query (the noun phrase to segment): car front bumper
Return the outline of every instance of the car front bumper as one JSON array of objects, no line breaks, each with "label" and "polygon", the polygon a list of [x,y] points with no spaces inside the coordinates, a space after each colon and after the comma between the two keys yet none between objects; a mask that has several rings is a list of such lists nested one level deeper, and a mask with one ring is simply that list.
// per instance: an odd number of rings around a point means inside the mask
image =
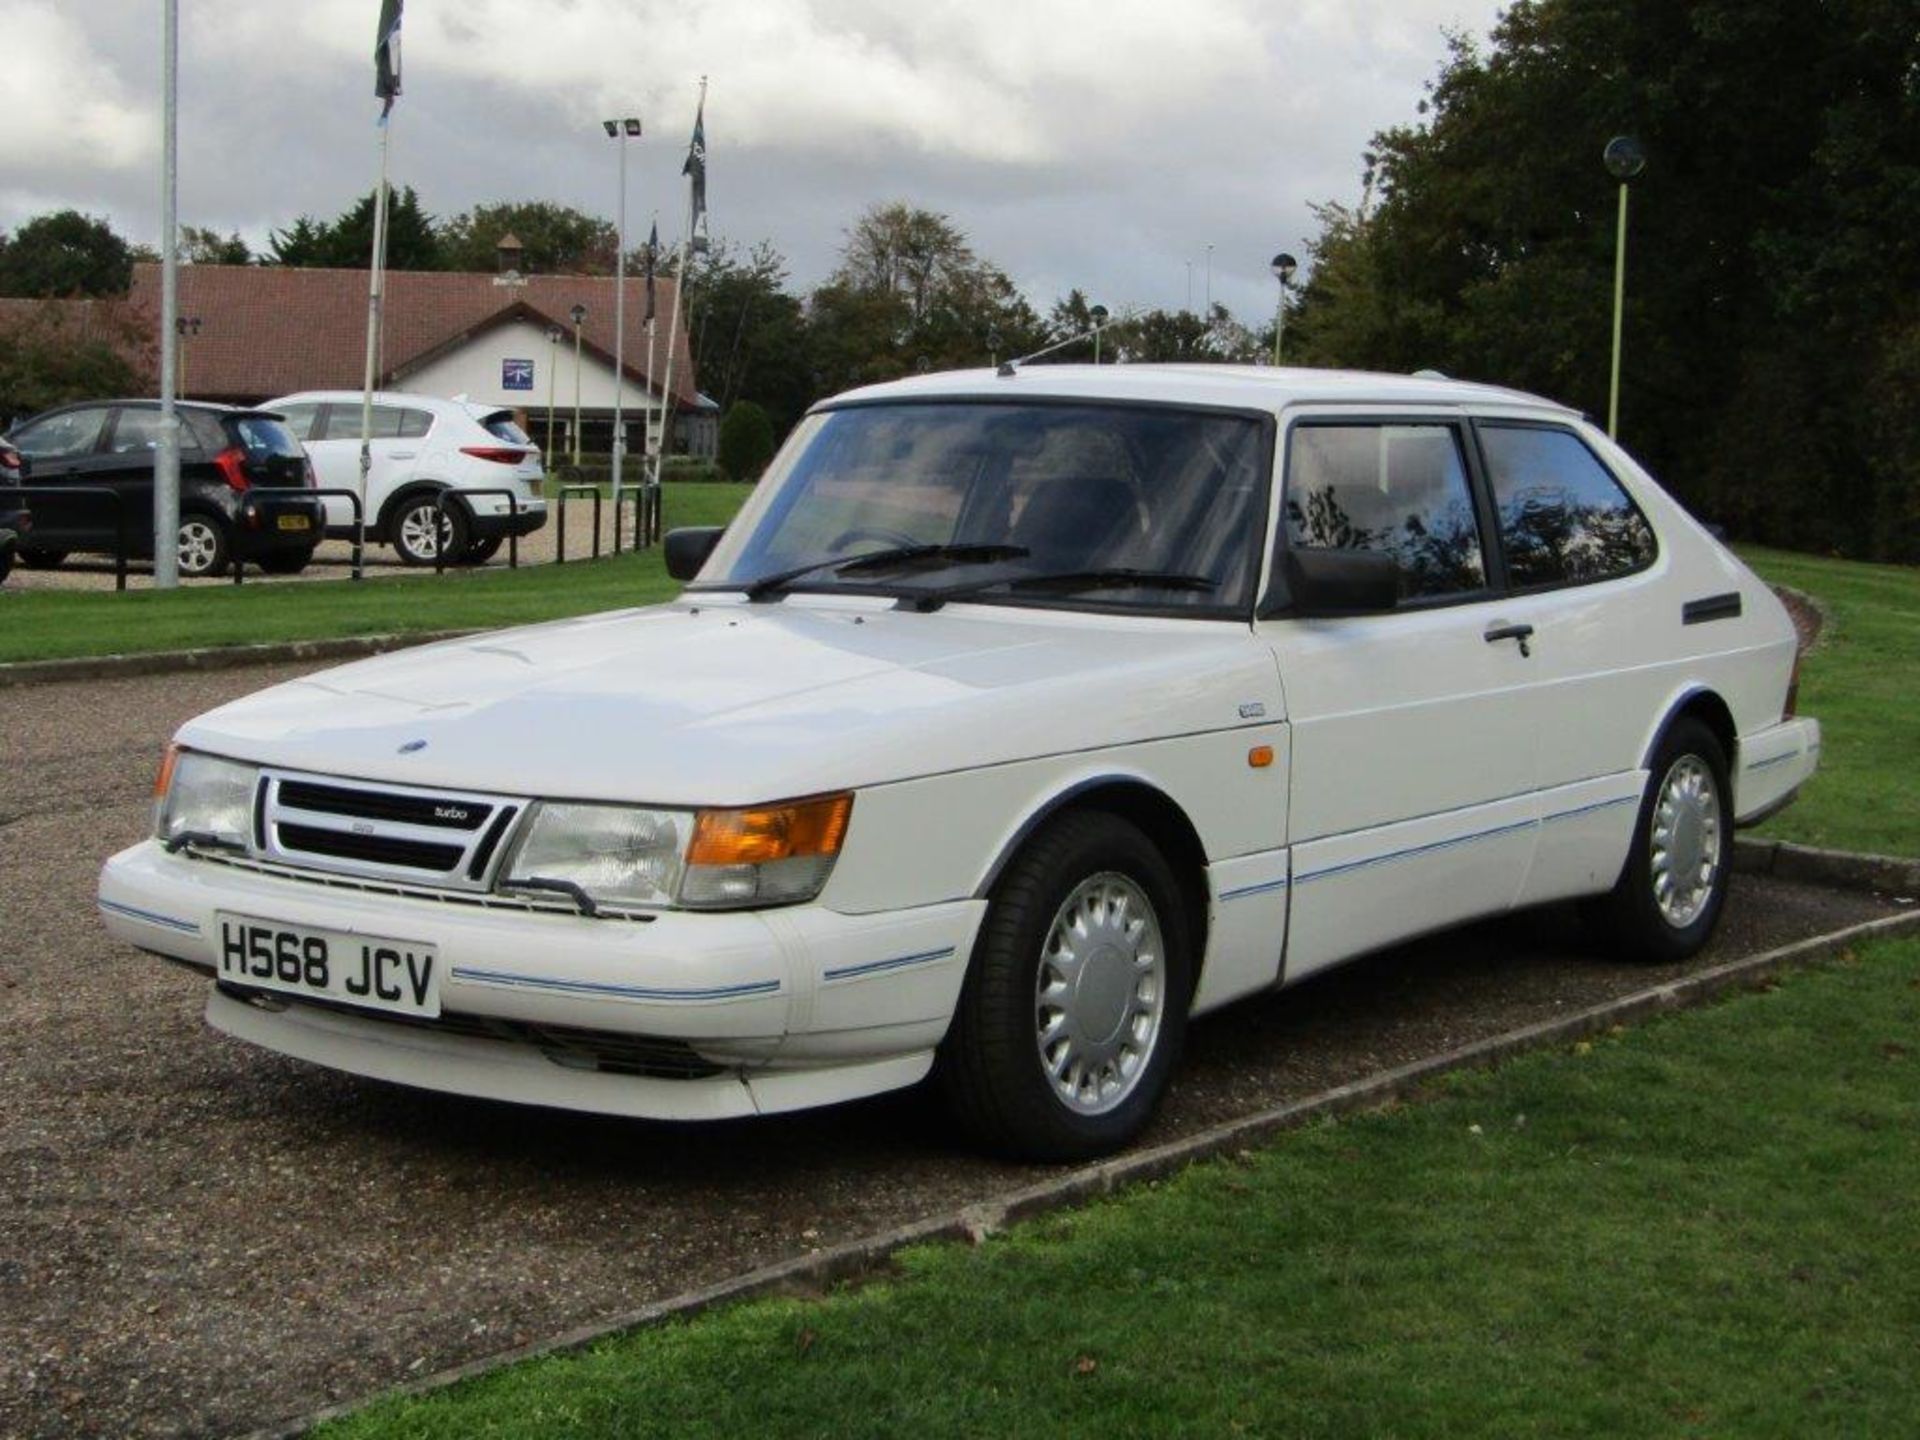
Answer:
[{"label": "car front bumper", "polygon": [[[460,1094],[606,1113],[669,1119],[719,1118],[826,1104],[907,1085],[923,1077],[949,1021],[985,902],[968,900],[871,915],[843,915],[816,905],[721,913],[661,912],[649,920],[591,919],[566,912],[505,908],[327,884],[168,852],[151,840],[114,855],[102,870],[97,903],[113,936],[213,975],[219,960],[219,912],[435,945],[442,962],[439,1021],[394,1017],[211,983],[207,1020],[217,1028],[268,1049],[357,1074]],[[579,1031],[684,1045],[705,1073],[666,1077],[588,1063],[516,1034]]]}]

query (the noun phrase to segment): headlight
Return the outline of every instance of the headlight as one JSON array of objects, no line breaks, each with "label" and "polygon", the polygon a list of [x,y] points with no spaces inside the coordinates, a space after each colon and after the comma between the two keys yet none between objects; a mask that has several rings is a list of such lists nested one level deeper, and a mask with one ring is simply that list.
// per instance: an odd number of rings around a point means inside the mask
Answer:
[{"label": "headlight", "polygon": [[560,881],[581,888],[599,905],[672,905],[679,884],[685,846],[694,818],[690,812],[541,801],[507,869],[505,887],[532,881]]},{"label": "headlight", "polygon": [[170,749],[156,783],[156,834],[165,843],[190,841],[247,848],[251,832],[258,768],[187,750]]},{"label": "headlight", "polygon": [[695,812],[560,802],[539,802],[500,882],[502,889],[576,887],[597,905],[718,909],[792,903],[812,899],[824,887],[844,837],[853,796],[841,795],[775,806]]}]

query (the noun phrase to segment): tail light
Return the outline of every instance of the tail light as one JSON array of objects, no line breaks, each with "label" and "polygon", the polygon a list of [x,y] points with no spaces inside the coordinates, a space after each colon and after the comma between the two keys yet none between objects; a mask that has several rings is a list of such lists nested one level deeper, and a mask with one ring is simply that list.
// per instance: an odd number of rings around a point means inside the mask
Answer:
[{"label": "tail light", "polygon": [[215,454],[214,461],[229,487],[237,492],[244,492],[251,488],[251,482],[245,470],[246,452],[242,447],[234,446]]},{"label": "tail light", "polygon": [[1785,699],[1783,714],[1784,718],[1791,718],[1797,715],[1797,703],[1801,664],[1801,652],[1796,648]]},{"label": "tail light", "polygon": [[311,489],[318,489],[317,473],[309,457],[302,461],[305,487]]},{"label": "tail light", "polygon": [[511,447],[463,446],[460,453],[479,459],[495,463],[510,465],[517,465],[530,453],[526,449]]}]

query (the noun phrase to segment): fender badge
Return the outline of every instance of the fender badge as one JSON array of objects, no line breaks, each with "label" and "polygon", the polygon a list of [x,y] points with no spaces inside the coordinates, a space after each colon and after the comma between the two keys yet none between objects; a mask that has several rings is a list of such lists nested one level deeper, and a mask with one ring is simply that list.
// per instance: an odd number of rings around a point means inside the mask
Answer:
[{"label": "fender badge", "polygon": [[1263,718],[1266,714],[1266,708],[1263,703],[1258,701],[1239,704],[1238,711],[1240,718],[1245,719]]},{"label": "fender badge", "polygon": [[426,748],[428,742],[424,739],[416,739],[404,743],[398,747],[398,753],[403,754],[415,753]]}]

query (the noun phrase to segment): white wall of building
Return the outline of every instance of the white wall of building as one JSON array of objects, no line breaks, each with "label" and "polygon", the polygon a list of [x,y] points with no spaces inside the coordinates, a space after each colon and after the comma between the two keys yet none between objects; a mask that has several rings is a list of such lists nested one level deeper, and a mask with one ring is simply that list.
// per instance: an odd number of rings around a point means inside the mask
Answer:
[{"label": "white wall of building", "polygon": [[[468,343],[400,377],[392,388],[445,397],[464,394],[474,401],[518,409],[545,419],[551,381],[557,422],[564,425],[571,417],[575,402],[575,365],[571,331],[557,346],[550,345],[543,327],[522,320],[487,330]],[[584,411],[610,411],[616,399],[614,368],[583,352],[579,371],[580,403]],[[622,408],[636,425],[652,402],[647,389],[628,380],[619,385]],[[503,383],[503,363],[509,360],[531,362],[530,389],[507,389]],[[663,331],[658,337],[660,368],[664,371],[667,338]],[[645,354],[627,357],[630,364],[645,365]]]}]

